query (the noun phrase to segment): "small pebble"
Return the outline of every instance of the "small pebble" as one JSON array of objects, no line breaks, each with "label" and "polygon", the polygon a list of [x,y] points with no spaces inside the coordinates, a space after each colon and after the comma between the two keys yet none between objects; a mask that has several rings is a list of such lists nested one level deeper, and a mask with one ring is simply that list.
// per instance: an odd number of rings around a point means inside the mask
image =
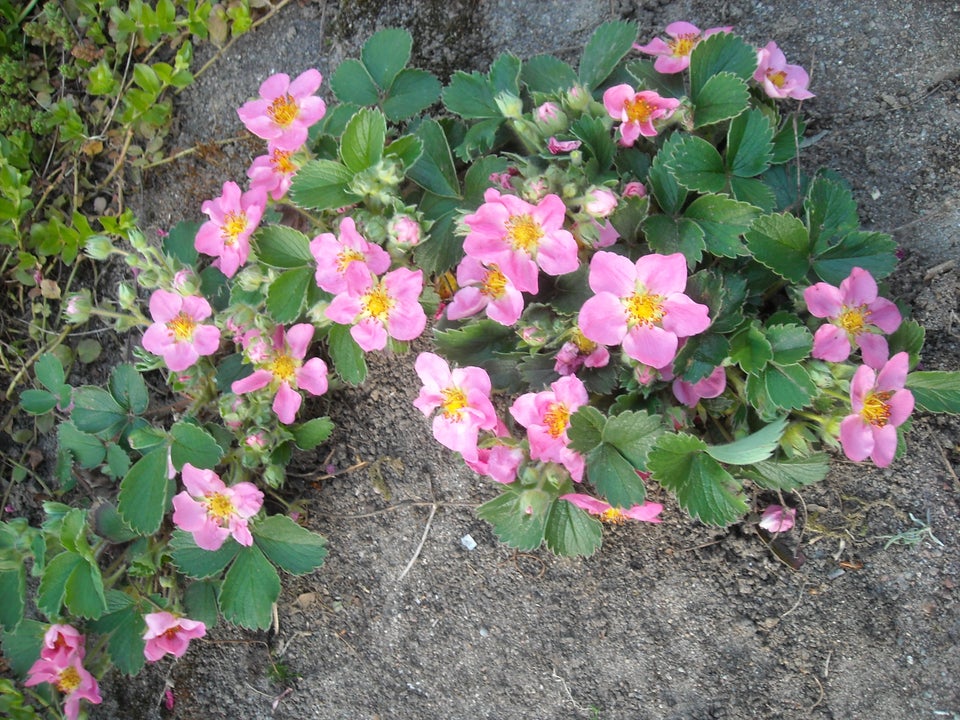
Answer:
[{"label": "small pebble", "polygon": [[845,574],[845,570],[841,568],[836,568],[827,575],[828,580],[834,580]]},{"label": "small pebble", "polygon": [[470,534],[467,534],[462,537],[460,541],[464,548],[470,551],[474,550],[477,546],[477,544]]}]

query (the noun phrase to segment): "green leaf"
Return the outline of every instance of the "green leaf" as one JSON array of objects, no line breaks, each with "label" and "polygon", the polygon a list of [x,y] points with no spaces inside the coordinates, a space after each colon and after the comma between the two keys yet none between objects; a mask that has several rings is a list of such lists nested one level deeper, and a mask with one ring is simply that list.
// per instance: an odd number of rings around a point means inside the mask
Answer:
[{"label": "green leaf", "polygon": [[683,137],[676,142],[667,160],[667,166],[679,184],[689,189],[704,193],[714,193],[722,191],[726,187],[727,178],[722,158],[714,146],[702,138],[692,135]]},{"label": "green leaf", "polygon": [[450,148],[442,128],[435,120],[427,119],[418,128],[416,134],[423,144],[423,153],[414,165],[408,170],[408,177],[422,187],[438,196],[455,198],[460,196],[460,188]]},{"label": "green leaf", "polygon": [[383,156],[384,144],[386,136],[386,120],[382,112],[378,110],[363,108],[356,113],[348,123],[342,135],[340,146],[340,156],[343,163],[352,173],[358,173],[378,163]]},{"label": "green leaf", "polygon": [[645,500],[645,487],[635,467],[611,444],[602,443],[586,455],[586,467],[588,478],[598,492],[612,505],[618,507],[630,507]]},{"label": "green leaf", "polygon": [[80,431],[72,422],[68,421],[61,424],[58,428],[58,440],[60,449],[68,451],[77,463],[82,467],[88,469],[96,467],[102,463],[106,455],[106,450],[103,442],[94,435]]},{"label": "green leaf", "polygon": [[689,70],[691,83],[691,95],[696,105],[696,98],[710,79],[722,73],[730,73],[745,83],[749,81],[756,70],[758,62],[756,49],[738,36],[728,33],[716,33],[698,43],[691,53]]},{"label": "green leaf", "polygon": [[707,446],[706,451],[711,457],[722,463],[738,465],[749,465],[763,461],[769,458],[777,448],[788,422],[786,417],[782,417],[764,427],[760,430],[733,442],[717,446]]},{"label": "green leaf", "polygon": [[121,482],[118,500],[118,509],[123,520],[135,531],[142,535],[151,535],[157,531],[170,504],[175,484],[167,478],[167,449],[162,447],[151,451],[136,462]]},{"label": "green leaf", "polygon": [[568,501],[558,499],[552,503],[544,534],[547,547],[555,554],[566,557],[593,555],[600,547],[602,539],[602,523]]},{"label": "green leaf", "polygon": [[71,418],[78,429],[84,432],[95,434],[102,433],[104,437],[109,437],[117,433],[127,421],[126,411],[117,402],[110,393],[101,388],[90,386],[83,386],[74,390],[74,407],[71,414]]},{"label": "green leaf", "polygon": [[26,566],[21,563],[17,568],[0,570],[0,625],[6,631],[11,631],[23,620],[26,596]]},{"label": "green leaf", "polygon": [[241,550],[223,580],[219,597],[221,611],[225,619],[246,629],[266,629],[271,626],[272,614],[271,610],[279,595],[281,584],[277,572],[257,546],[251,546]]},{"label": "green leaf", "polygon": [[496,103],[494,89],[490,80],[485,76],[475,72],[468,74],[458,70],[452,76],[449,85],[442,91],[442,100],[445,107],[450,111],[466,119],[501,118],[502,114]]},{"label": "green leaf", "polygon": [[731,123],[727,133],[726,166],[733,175],[746,178],[757,176],[768,168],[772,158],[774,129],[768,117],[759,110],[753,109],[736,117]]},{"label": "green leaf", "polygon": [[667,140],[652,161],[648,176],[650,188],[658,204],[665,214],[674,215],[678,214],[685,203],[688,191],[681,186],[668,168],[671,158],[681,141],[683,137],[680,133],[674,133]]},{"label": "green leaf", "polygon": [[116,507],[111,502],[103,501],[91,508],[93,530],[96,534],[114,544],[123,543],[138,537],[122,519]]},{"label": "green leaf", "polygon": [[571,125],[570,132],[584,143],[584,147],[589,151],[589,155],[596,159],[598,168],[602,172],[607,170],[612,163],[617,150],[616,144],[608,128],[600,118],[595,118],[585,115]]},{"label": "green leaf", "polygon": [[121,408],[125,409],[135,414],[139,415],[145,412],[149,404],[149,396],[147,388],[142,376],[132,364],[123,363],[115,367],[111,373],[109,382],[110,392]]},{"label": "green leaf", "polygon": [[314,281],[315,271],[313,267],[300,267],[282,272],[270,286],[267,298],[267,309],[272,317],[279,323],[291,323],[299,317],[310,287]]},{"label": "green leaf", "polygon": [[725,120],[736,117],[747,109],[749,101],[749,92],[746,82],[730,73],[725,72],[710,77],[696,95],[692,97],[694,108],[694,127],[698,129]]},{"label": "green leaf", "polygon": [[385,156],[395,157],[400,160],[404,168],[411,167],[422,154],[423,147],[421,142],[415,135],[405,135],[396,139],[387,146],[384,151]]},{"label": "green leaf", "polygon": [[474,161],[467,171],[464,180],[464,203],[471,207],[478,207],[484,202],[483,197],[486,190],[489,186],[489,178],[492,173],[505,171],[507,164],[506,158],[495,156],[487,156]]},{"label": "green leaf", "polygon": [[440,95],[442,86],[437,78],[432,74],[424,70],[416,69],[404,69],[396,77],[391,84],[388,92],[383,103],[383,109],[388,119],[394,122],[398,122],[418,114],[436,102]]},{"label": "green leaf", "polygon": [[51,411],[57,406],[58,401],[58,397],[52,393],[45,390],[33,389],[27,389],[21,392],[19,400],[21,406],[25,412],[34,415],[41,415]]},{"label": "green leaf", "polygon": [[595,407],[591,405],[584,405],[571,415],[568,431],[569,447],[584,455],[597,447],[603,442],[603,430],[607,421],[605,416]]},{"label": "green leaf", "polygon": [[172,442],[170,449],[171,460],[176,470],[180,471],[187,462],[199,469],[214,469],[222,457],[222,450],[212,435],[192,422],[181,421],[174,424],[171,429]]},{"label": "green leaf", "polygon": [[637,84],[647,90],[652,90],[664,97],[669,97],[680,99],[686,95],[684,84],[684,73],[663,74],[657,71],[654,66],[654,61],[649,59],[639,59],[630,62],[625,66],[628,73],[638,80]]},{"label": "green leaf", "polygon": [[496,94],[507,93],[515,97],[520,95],[519,82],[521,67],[521,62],[518,57],[510,53],[502,53],[493,61],[488,75],[493,88]]},{"label": "green leaf", "polygon": [[730,358],[740,366],[746,373],[755,374],[773,359],[772,347],[763,330],[754,322],[740,331],[731,338]]},{"label": "green leaf", "polygon": [[219,614],[217,606],[217,591],[219,584],[209,580],[196,580],[186,587],[183,598],[187,613],[190,618],[204,623],[208,630],[214,627],[217,623]]},{"label": "green leaf", "polygon": [[725,336],[709,331],[689,338],[679,352],[673,364],[674,374],[687,382],[694,383],[706,378],[723,362],[729,353],[729,340]]},{"label": "green leaf", "polygon": [[49,626],[48,624],[25,618],[14,631],[3,633],[3,656],[12,671],[21,677],[25,677],[32,664],[38,659],[43,642],[43,637]]},{"label": "green leaf", "polygon": [[345,325],[332,325],[328,335],[328,347],[334,370],[344,382],[353,385],[360,385],[366,377],[367,368],[363,351],[350,334],[350,327]]},{"label": "green leaf", "polygon": [[661,214],[655,214],[647,217],[642,224],[642,228],[644,236],[651,249],[658,253],[667,254],[678,252],[683,254],[689,267],[695,267],[700,261],[706,247],[704,230],[695,222],[686,218],[676,219],[670,216]]},{"label": "green leaf", "polygon": [[813,261],[813,269],[821,279],[830,284],[837,286],[848,276],[854,267],[859,267],[868,271],[876,279],[881,279],[891,274],[897,263],[896,252],[896,243],[889,235],[875,232],[856,231],[848,233],[838,243],[822,252],[818,252]]},{"label": "green leaf", "polygon": [[927,412],[939,413],[960,414],[960,372],[954,371],[923,371],[909,373],[905,385],[913,394],[915,402],[917,408]]},{"label": "green leaf", "polygon": [[180,572],[189,577],[201,579],[219,575],[235,558],[241,547],[233,538],[229,537],[219,549],[214,551],[206,550],[197,546],[191,534],[180,530],[175,530],[170,541],[171,558],[174,565]]},{"label": "green leaf", "polygon": [[48,617],[54,617],[59,616],[66,590],[66,585],[69,578],[78,565],[87,563],[77,554],[70,552],[62,552],[51,559],[43,569],[43,574],[39,586],[36,602],[38,608]]},{"label": "green leaf", "polygon": [[324,210],[342,207],[357,202],[360,198],[349,191],[348,186],[354,175],[346,166],[331,160],[320,159],[308,161],[298,170],[292,181],[290,192],[290,198],[299,205],[307,209]]},{"label": "green leaf", "polygon": [[796,283],[803,283],[810,266],[810,241],[806,227],[798,218],[788,214],[769,214],[757,218],[752,227],[746,234],[747,246],[757,261],[782,277]]},{"label": "green leaf", "polygon": [[376,84],[363,64],[358,59],[347,59],[342,62],[334,72],[330,79],[330,86],[340,103],[350,103],[363,106],[369,106],[376,105],[379,101],[379,91]]},{"label": "green leaf", "polygon": [[146,626],[141,609],[126,595],[117,591],[112,591],[108,596],[108,606],[111,612],[101,617],[97,624],[97,630],[102,633],[108,631],[110,635],[108,645],[108,649],[111,661],[123,673],[129,676],[137,675],[144,666],[145,662],[144,650],[145,644],[143,637],[146,630]]},{"label": "green leaf", "polygon": [[148,65],[141,63],[135,63],[133,74],[134,83],[147,92],[155,96],[159,95],[162,89],[162,84],[154,69]]},{"label": "green leaf", "polygon": [[312,450],[328,439],[334,428],[334,424],[329,417],[318,417],[291,428],[297,447],[302,450]]},{"label": "green leaf", "polygon": [[790,365],[786,366],[768,365],[762,373],[767,396],[776,407],[784,410],[799,409],[805,407],[817,392],[816,386],[809,374],[801,365]]},{"label": "green leaf", "polygon": [[820,173],[811,185],[804,203],[812,246],[817,254],[826,250],[838,239],[857,229],[859,225],[856,202],[850,189],[845,182]]},{"label": "green leaf", "polygon": [[698,198],[684,211],[684,216],[695,221],[704,233],[704,242],[708,251],[713,255],[731,258],[749,254],[741,236],[748,231],[759,214],[758,209],[752,205],[738,201],[722,195],[708,194]]},{"label": "green leaf", "polygon": [[813,338],[810,332],[806,327],[798,325],[774,325],[766,328],[766,337],[770,344],[773,354],[773,362],[782,365],[790,365],[800,362],[808,357],[813,345]]},{"label": "green leaf", "polygon": [[630,52],[637,37],[637,27],[634,23],[611,21],[601,25],[594,31],[585,48],[579,64],[579,80],[589,91],[599,87],[613,72],[622,59]]},{"label": "green leaf", "polygon": [[890,357],[900,352],[908,352],[910,360],[909,366],[914,368],[919,361],[920,353],[923,346],[925,337],[925,329],[915,321],[909,320],[904,320],[896,331],[887,337]]},{"label": "green leaf", "polygon": [[327,554],[325,538],[298,525],[286,515],[272,515],[257,523],[253,530],[254,541],[270,561],[288,573],[299,575],[312,571],[322,565]]},{"label": "green leaf", "polygon": [[627,411],[616,415],[609,417],[603,430],[603,441],[615,447],[636,468],[641,470],[645,469],[645,459],[656,440],[663,431],[660,415],[649,415],[644,411]]},{"label": "green leaf", "polygon": [[310,239],[301,232],[287,225],[270,224],[260,226],[253,239],[257,257],[264,263],[272,267],[288,269],[312,265],[315,261],[310,251]]},{"label": "green leaf", "polygon": [[456,149],[457,156],[467,162],[483,155],[491,151],[497,143],[497,136],[504,124],[504,118],[494,118],[480,121],[471,125],[463,139]]},{"label": "green leaf", "polygon": [[830,468],[829,456],[822,453],[818,453],[811,455],[785,459],[762,461],[740,469],[740,474],[751,480],[760,487],[773,490],[789,491],[818,482],[825,478]]},{"label": "green leaf", "polygon": [[804,132],[806,128],[806,124],[799,114],[795,113],[789,115],[784,119],[773,140],[773,153],[770,163],[777,164],[787,163],[797,157]]},{"label": "green leaf", "polygon": [[91,619],[97,619],[105,612],[107,608],[102,579],[100,571],[97,565],[84,561],[77,564],[66,581],[64,601],[67,608],[74,616]]},{"label": "green leaf", "polygon": [[[733,176],[729,178],[731,193],[735,199],[752,205],[768,213],[778,209],[777,200],[774,190],[767,182],[767,176],[765,172],[764,179],[744,178]],[[783,205],[780,209],[787,209],[788,205]]]},{"label": "green leaf", "polygon": [[577,74],[570,65],[551,55],[543,54],[530,58],[524,62],[521,72],[521,79],[531,92],[538,92],[549,94],[562,92],[576,86],[578,79]]},{"label": "green leaf", "polygon": [[[480,506],[477,510],[478,517],[490,523],[497,538],[509,547],[524,551],[536,550],[543,543],[551,498],[545,492],[536,490],[519,491],[513,488],[507,488],[500,496]],[[532,512],[526,513],[527,508],[532,508]]]},{"label": "green leaf", "polygon": [[388,88],[396,76],[410,60],[413,41],[411,34],[406,30],[398,28],[389,28],[380,31],[371,36],[364,44],[361,51],[361,59],[364,66],[376,84],[381,88]]},{"label": "green leaf", "polygon": [[715,460],[706,454],[707,446],[699,439],[683,433],[662,435],[650,453],[648,460],[648,468],[663,487],[674,493],[679,503],[691,516],[709,524],[723,526],[734,522],[746,513],[748,506],[740,484]]},{"label": "green leaf", "polygon": [[38,359],[34,367],[36,378],[41,385],[52,393],[59,394],[65,383],[65,374],[63,366],[59,358],[52,353],[44,353]]}]

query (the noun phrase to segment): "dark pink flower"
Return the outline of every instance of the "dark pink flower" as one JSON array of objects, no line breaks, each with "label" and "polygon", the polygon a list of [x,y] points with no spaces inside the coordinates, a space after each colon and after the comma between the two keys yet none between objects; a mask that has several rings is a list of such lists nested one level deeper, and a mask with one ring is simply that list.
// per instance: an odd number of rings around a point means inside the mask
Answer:
[{"label": "dark pink flower", "polygon": [[40,653],[40,657],[49,660],[58,661],[65,664],[70,656],[76,656],[82,660],[85,655],[85,636],[69,624],[52,624],[44,634],[43,643]]},{"label": "dark pink flower", "polygon": [[178,616],[165,611],[145,615],[144,620],[147,626],[147,630],[143,636],[145,642],[144,655],[148,661],[154,662],[169,654],[180,659],[185,653],[191,639],[202,638],[206,633],[205,623]]},{"label": "dark pink flower", "polygon": [[251,190],[261,190],[269,195],[275,200],[279,200],[285,196],[291,186],[293,178],[299,168],[299,164],[292,160],[293,151],[285,150],[270,146],[266,155],[257,156],[247,171]]},{"label": "dark pink flower", "polygon": [[809,77],[807,73],[801,66],[788,64],[784,54],[775,43],[772,41],[758,51],[758,67],[753,77],[755,81],[761,84],[768,96],[776,99],[789,98],[800,100],[812,98],[814,94],[808,91]]},{"label": "dark pink flower", "polygon": [[669,118],[680,104],[680,101],[674,98],[666,98],[653,91],[638,91],[626,83],[606,89],[603,95],[603,103],[609,115],[620,122],[619,130],[621,137],[620,144],[631,147],[640,136],[653,137],[657,135],[657,129],[653,122]]},{"label": "dark pink flower", "polygon": [[24,685],[29,687],[45,682],[54,686],[64,696],[64,714],[68,720],[77,720],[80,711],[79,706],[81,699],[98,705],[102,700],[96,679],[83,667],[81,657],[76,654],[66,656],[58,656],[52,659],[41,657],[29,668]]},{"label": "dark pink flower", "polygon": [[605,367],[609,362],[609,351],[604,347],[586,338],[578,328],[574,328],[571,334],[571,339],[564,343],[558,352],[555,360],[554,371],[561,375],[573,375],[583,366],[594,368]]},{"label": "dark pink flower", "polygon": [[547,146],[550,153],[556,155],[563,153],[567,153],[577,149],[582,145],[582,142],[578,140],[561,141],[552,136],[548,140]]},{"label": "dark pink flower", "polygon": [[192,366],[200,357],[213,354],[218,350],[220,342],[220,331],[216,326],[202,323],[213,314],[209,303],[200,296],[186,296],[159,289],[152,293],[149,304],[151,316],[154,322],[144,333],[142,343],[145,350],[162,357],[170,371],[179,372]]},{"label": "dark pink flower", "polygon": [[282,73],[273,75],[262,83],[259,90],[260,98],[244,104],[237,112],[244,125],[255,135],[271,142],[274,147],[283,150],[296,151],[307,141],[308,128],[324,116],[326,109],[324,101],[314,95],[322,81],[321,72],[310,68],[291,81],[288,75]]},{"label": "dark pink flower", "polygon": [[645,54],[656,56],[654,67],[656,71],[665,74],[674,74],[682,71],[689,66],[691,52],[702,39],[719,32],[728,32],[732,31],[732,26],[714,27],[702,32],[695,26],[688,22],[682,21],[676,21],[666,26],[665,31],[670,39],[665,41],[660,38],[655,38],[649,43],[645,45],[634,44],[634,49]]},{"label": "dark pink flower", "polygon": [[664,508],[661,504],[647,501],[625,509],[613,506],[608,503],[588,495],[579,493],[569,493],[558,497],[592,514],[599,516],[602,521],[620,525],[627,520],[632,520],[656,523],[662,522],[658,516]]}]

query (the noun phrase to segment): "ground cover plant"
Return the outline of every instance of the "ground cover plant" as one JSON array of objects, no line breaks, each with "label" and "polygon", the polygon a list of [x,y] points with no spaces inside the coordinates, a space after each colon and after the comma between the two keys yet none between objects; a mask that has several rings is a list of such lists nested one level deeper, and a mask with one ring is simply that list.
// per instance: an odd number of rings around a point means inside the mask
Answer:
[{"label": "ground cover plant", "polygon": [[[690,513],[711,524],[728,525],[746,513],[746,485],[785,492],[823,477],[828,463],[820,448],[840,441],[848,457],[889,465],[914,401],[928,411],[956,411],[956,375],[913,373],[923,331],[880,293],[876,283],[895,269],[892,241],[858,229],[855,206],[842,181],[827,174],[805,179],[791,163],[802,141],[802,121],[779,110],[777,94],[803,98],[805,77],[770,45],[758,50],[724,28],[702,33],[686,24],[667,28],[670,40],[637,47],[634,26],[604,25],[587,47],[577,71],[545,55],[525,62],[503,55],[486,75],[457,73],[441,96],[456,120],[415,117],[438,98],[439,82],[381,49],[410,45],[403,32],[377,36],[330,78],[340,104],[327,109],[314,97],[320,73],[270,78],[239,117],[271,146],[250,172],[250,190],[227,180],[222,196],[205,204],[208,223],[175,228],[157,251],[133,228],[115,234],[130,244],[116,249],[100,236],[88,244],[94,255],[124,254],[150,298],[148,321],[131,290],[119,296],[125,324],[147,325],[140,365],[118,367],[108,388],[69,388],[54,357],[37,365],[40,388],[23,401],[37,415],[72,409],[59,431],[67,485],[71,462],[120,477],[118,502],[92,512],[51,505],[44,529],[8,526],[14,557],[37,559],[37,543],[55,538],[37,604],[50,620],[80,617],[108,644],[109,660],[128,673],[167,652],[179,654],[218,614],[247,627],[266,627],[280,585],[276,569],[306,573],[323,561],[323,542],[284,515],[259,516],[263,493],[247,479],[262,474],[265,489],[280,486],[292,447],[312,448],[329,437],[330,422],[309,416],[300,391],[322,396],[333,382],[359,383],[365,376],[364,352],[401,348],[437,316],[436,349],[417,360],[425,387],[416,405],[434,418],[436,438],[504,486],[504,495],[479,510],[508,545],[584,555],[599,546],[600,524],[588,515],[655,520],[660,508],[645,501],[645,482],[659,482]],[[35,685],[66,675],[67,713],[96,694],[76,663],[84,657],[75,631],[11,617],[6,647],[21,645]],[[173,390],[188,398],[177,423],[159,429],[144,419],[150,399],[138,373],[166,367]],[[101,591],[100,552],[117,551],[116,587]],[[82,295],[67,301],[67,316],[76,322],[99,310]],[[268,205],[267,195],[300,209],[296,228]],[[779,507],[765,521],[772,532],[788,528],[791,512]],[[501,418],[489,394],[492,388],[517,398]],[[166,554],[181,573],[196,579],[181,597]],[[23,565],[13,562],[4,579],[25,588]],[[205,255],[218,257],[215,267],[196,267]],[[237,352],[225,355],[228,334]]]}]

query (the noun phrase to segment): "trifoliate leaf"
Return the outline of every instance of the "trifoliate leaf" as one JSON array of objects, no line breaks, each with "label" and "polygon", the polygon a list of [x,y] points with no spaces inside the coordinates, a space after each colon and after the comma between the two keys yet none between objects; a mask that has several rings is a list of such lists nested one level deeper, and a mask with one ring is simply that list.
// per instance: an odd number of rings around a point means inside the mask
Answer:
[{"label": "trifoliate leaf", "polygon": [[162,446],[149,452],[137,461],[121,481],[118,499],[118,509],[122,518],[133,530],[142,535],[151,535],[157,531],[170,504],[175,484],[167,478],[168,464],[167,450]]},{"label": "trifoliate leaf", "polygon": [[517,490],[509,487],[498,497],[480,506],[477,510],[478,517],[490,523],[497,538],[510,547],[523,551],[537,550],[543,542],[552,497],[546,493],[538,490]]},{"label": "trifoliate leaf", "polygon": [[592,555],[600,548],[602,537],[602,525],[598,520],[566,500],[557,499],[552,503],[545,530],[545,541],[548,548],[555,554],[567,557]]},{"label": "trifoliate leaf", "polygon": [[361,61],[375,83],[381,88],[387,88],[410,60],[413,41],[411,34],[406,30],[398,28],[387,28],[372,35],[364,44],[361,51]]},{"label": "trifoliate leaf", "polygon": [[235,561],[227,572],[222,584],[219,597],[221,611],[225,619],[246,629],[265,629],[270,626],[272,619],[272,607],[279,595],[281,585],[278,573],[258,547],[254,545],[240,550]]},{"label": "trifoliate leaf", "polygon": [[756,219],[752,227],[746,234],[747,245],[756,260],[782,277],[795,283],[803,283],[810,266],[810,239],[806,228],[798,218],[788,214],[768,214]]},{"label": "trifoliate leaf", "polygon": [[270,561],[288,573],[297,575],[309,572],[319,567],[323,562],[327,554],[325,537],[313,533],[298,525],[286,515],[272,515],[257,523],[252,532],[256,544]]},{"label": "trifoliate leaf", "polygon": [[309,247],[310,239],[300,231],[286,225],[274,224],[260,226],[253,238],[253,244],[260,261],[272,267],[287,269],[311,266],[315,263]]}]

